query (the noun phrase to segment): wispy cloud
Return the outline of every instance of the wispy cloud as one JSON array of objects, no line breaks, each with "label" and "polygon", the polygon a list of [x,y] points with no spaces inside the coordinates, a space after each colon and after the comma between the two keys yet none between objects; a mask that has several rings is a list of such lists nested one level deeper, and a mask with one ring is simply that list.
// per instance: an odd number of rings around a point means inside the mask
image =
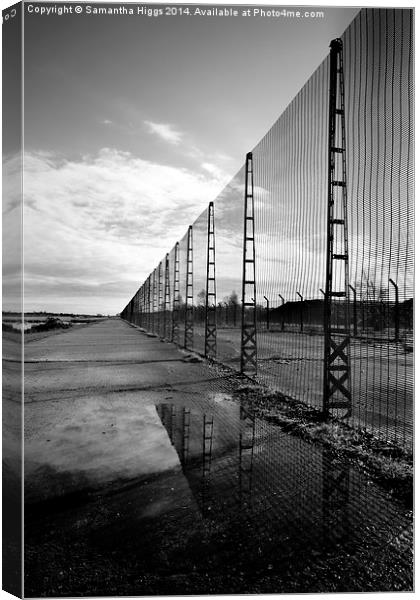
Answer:
[{"label": "wispy cloud", "polygon": [[3,199],[2,206],[3,220],[5,215],[17,207],[21,206],[22,196],[22,183],[21,179],[22,165],[22,157],[19,153],[12,156],[4,158],[2,167],[3,183]]},{"label": "wispy cloud", "polygon": [[201,165],[202,169],[203,169],[210,174],[216,178],[220,180],[226,180],[227,174],[221,169],[218,166],[208,162],[203,162]]},{"label": "wispy cloud", "polygon": [[169,124],[160,123],[156,123],[149,121],[143,121],[149,130],[149,132],[158,136],[165,141],[172,144],[177,145],[182,141],[183,135],[182,133],[173,128],[173,126]]},{"label": "wispy cloud", "polygon": [[[25,155],[24,171],[25,227],[25,284],[27,308],[73,310],[97,311],[117,312],[163,256],[185,232],[188,225],[220,191],[220,181],[214,176],[146,161],[129,153],[103,148],[97,155],[84,157],[80,160],[67,160],[47,153],[29,153]],[[11,204],[8,218],[16,220],[18,207]],[[9,172],[13,174],[16,158],[12,158]],[[5,237],[8,229],[7,220],[4,225]]]}]

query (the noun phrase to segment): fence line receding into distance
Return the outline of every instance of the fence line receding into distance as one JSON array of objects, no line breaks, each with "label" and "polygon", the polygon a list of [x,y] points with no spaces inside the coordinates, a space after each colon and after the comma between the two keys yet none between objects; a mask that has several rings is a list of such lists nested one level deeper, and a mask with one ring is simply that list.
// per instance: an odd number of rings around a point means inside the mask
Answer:
[{"label": "fence line receding into distance", "polygon": [[218,196],[143,283],[121,314],[122,318],[189,349],[214,358],[295,399],[368,430],[384,439],[412,449],[413,419],[413,43],[412,9],[362,9],[326,58],[269,131],[246,158],[244,166]]}]

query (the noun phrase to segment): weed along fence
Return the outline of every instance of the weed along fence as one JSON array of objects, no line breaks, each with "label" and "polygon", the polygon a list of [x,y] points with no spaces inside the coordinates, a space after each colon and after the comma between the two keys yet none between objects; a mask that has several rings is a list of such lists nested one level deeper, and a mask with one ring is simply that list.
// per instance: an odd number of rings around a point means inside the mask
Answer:
[{"label": "weed along fence", "polygon": [[159,263],[123,310],[121,317],[167,340],[224,363],[289,396],[407,448],[412,448],[413,404],[413,199],[412,10],[362,9],[340,39],[331,41],[329,54],[266,135],[246,157],[244,166]]}]

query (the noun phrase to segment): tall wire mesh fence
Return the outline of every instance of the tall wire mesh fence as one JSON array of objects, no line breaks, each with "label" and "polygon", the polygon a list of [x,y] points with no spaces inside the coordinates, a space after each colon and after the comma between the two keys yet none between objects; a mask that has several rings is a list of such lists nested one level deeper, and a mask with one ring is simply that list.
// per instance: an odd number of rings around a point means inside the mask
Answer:
[{"label": "tall wire mesh fence", "polygon": [[[362,9],[342,37],[342,64],[338,60],[335,106],[331,109],[331,54],[327,57],[252,152],[252,184],[247,187],[252,203],[251,218],[244,213],[244,197],[247,172],[244,166],[214,201],[214,247],[215,295],[209,297],[209,208],[204,211],[168,255],[169,275],[165,304],[165,256],[123,311],[122,317],[188,349],[206,355],[209,311],[214,309],[216,329],[214,358],[242,372],[244,351],[255,360],[254,378],[290,397],[320,409],[326,409],[326,381],[331,381],[334,393],[341,390],[348,409],[342,412],[339,402],[331,402],[329,412],[384,439],[412,448],[413,423],[413,126],[412,68],[413,64],[412,9]],[[243,327],[250,315],[255,315],[255,337],[243,336]],[[255,296],[245,290],[250,264],[255,273]],[[334,208],[334,215],[328,213],[329,201]]]}]

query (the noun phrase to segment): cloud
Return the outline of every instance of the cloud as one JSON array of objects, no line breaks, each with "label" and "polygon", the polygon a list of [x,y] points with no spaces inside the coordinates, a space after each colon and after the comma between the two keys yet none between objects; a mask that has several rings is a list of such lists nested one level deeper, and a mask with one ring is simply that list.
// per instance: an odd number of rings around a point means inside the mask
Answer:
[{"label": "cloud", "polygon": [[[71,310],[75,302],[78,310],[93,312],[118,312],[163,256],[185,232],[189,223],[195,219],[220,190],[220,182],[215,177],[144,160],[126,152],[105,148],[95,155],[83,157],[79,160],[67,160],[50,153],[26,153],[24,166],[25,287],[27,308],[48,309],[53,301],[55,310]],[[13,177],[17,158],[11,158],[5,168]],[[17,218],[17,208],[9,212],[10,221]],[[120,295],[115,291],[119,281]],[[8,226],[6,220],[5,225],[6,237]]]},{"label": "cloud", "polygon": [[174,129],[172,125],[168,124],[158,123],[154,123],[150,121],[144,121],[144,123],[148,128],[151,133],[156,135],[165,141],[172,144],[177,145],[181,142],[183,135],[182,133]]},{"label": "cloud", "polygon": [[2,213],[5,215],[21,205],[22,197],[22,179],[21,175],[22,171],[22,156],[20,153],[3,159],[2,171],[3,179],[3,192]]},{"label": "cloud", "polygon": [[112,120],[106,119],[105,119],[101,121],[101,124],[108,126],[112,125],[114,124]]},{"label": "cloud", "polygon": [[225,172],[216,165],[213,164],[208,162],[205,162],[201,164],[202,168],[216,178],[220,180],[226,181],[226,184],[229,177]]},{"label": "cloud", "polygon": [[214,158],[220,161],[229,162],[233,160],[234,159],[230,156],[220,152],[213,154],[213,156]]}]

